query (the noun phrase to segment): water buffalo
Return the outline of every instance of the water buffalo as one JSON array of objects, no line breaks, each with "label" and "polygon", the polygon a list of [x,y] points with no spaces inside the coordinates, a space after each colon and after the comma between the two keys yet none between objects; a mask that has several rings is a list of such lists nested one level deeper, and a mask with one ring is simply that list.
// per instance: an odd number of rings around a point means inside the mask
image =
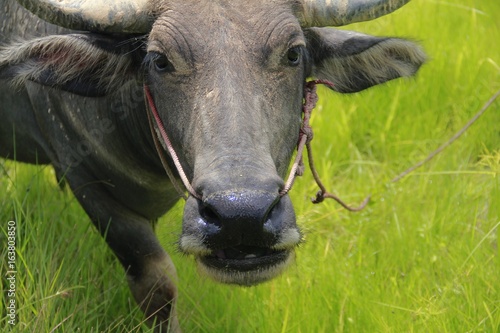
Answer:
[{"label": "water buffalo", "polygon": [[[399,77],[413,75],[426,59],[420,47],[405,39],[375,37],[326,27],[373,19],[396,10],[410,0],[232,0],[106,0],[92,1],[70,0],[2,0],[0,8],[0,156],[23,162],[54,165],[57,176],[68,183],[77,199],[124,267],[132,293],[145,314],[158,329],[180,331],[174,305],[177,296],[175,267],[155,236],[152,223],[172,207],[180,197],[175,181],[183,174],[189,193],[185,206],[179,250],[194,257],[201,271],[220,282],[244,285],[256,284],[277,276],[293,259],[294,248],[301,240],[290,198],[281,192],[289,165],[299,137],[305,79],[311,77],[332,81],[337,92],[352,93]],[[173,171],[172,182],[166,174],[162,163]]]}]

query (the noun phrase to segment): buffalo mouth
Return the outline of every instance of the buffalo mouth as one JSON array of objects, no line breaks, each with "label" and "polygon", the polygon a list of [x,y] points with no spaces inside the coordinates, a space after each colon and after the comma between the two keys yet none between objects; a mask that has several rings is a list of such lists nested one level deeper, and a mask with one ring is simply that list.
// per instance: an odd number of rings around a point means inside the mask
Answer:
[{"label": "buffalo mouth", "polygon": [[224,283],[244,285],[254,285],[269,280],[280,274],[288,265],[292,259],[293,250],[276,250],[269,248],[241,245],[215,251],[211,254],[197,257],[199,269],[206,274],[217,281]]},{"label": "buffalo mouth", "polygon": [[250,271],[268,266],[272,266],[281,261],[285,260],[287,256],[287,251],[281,250],[275,250],[267,248],[240,245],[216,251],[215,255],[210,255],[199,258],[206,265],[214,268],[223,269],[227,269],[241,271]]}]

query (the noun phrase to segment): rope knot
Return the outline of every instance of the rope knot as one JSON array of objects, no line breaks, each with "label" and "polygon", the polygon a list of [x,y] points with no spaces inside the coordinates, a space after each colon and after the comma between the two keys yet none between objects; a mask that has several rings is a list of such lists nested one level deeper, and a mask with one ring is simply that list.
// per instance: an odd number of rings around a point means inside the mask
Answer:
[{"label": "rope knot", "polygon": [[315,205],[316,204],[323,202],[325,198],[325,193],[321,190],[319,190],[316,194],[316,198],[312,199],[312,201]]},{"label": "rope knot", "polygon": [[306,139],[306,144],[310,143],[312,141],[313,137],[313,131],[311,126],[309,125],[305,125],[305,124],[301,127],[299,137],[299,144],[302,139],[303,135],[304,136],[308,139]]},{"label": "rope knot", "polygon": [[313,130],[309,123],[312,111],[315,107],[318,100],[318,96],[316,92],[316,88],[317,84],[324,84],[331,88],[334,86],[332,82],[325,80],[314,80],[306,82],[304,86],[304,100],[302,109],[303,115],[303,122],[299,134],[299,140],[297,148],[297,155],[284,188],[279,194],[284,195],[291,189],[296,175],[297,176],[301,176],[305,169],[302,156],[303,149],[306,147],[308,155],[309,167],[317,184],[320,189],[312,200],[313,203],[321,203],[327,198],[331,198],[338,202],[341,206],[350,211],[357,211],[363,209],[367,204],[370,197],[366,198],[364,202],[358,207],[352,207],[346,204],[339,198],[333,194],[326,191],[326,189],[320,179],[314,164],[311,146],[310,143],[313,138]]}]

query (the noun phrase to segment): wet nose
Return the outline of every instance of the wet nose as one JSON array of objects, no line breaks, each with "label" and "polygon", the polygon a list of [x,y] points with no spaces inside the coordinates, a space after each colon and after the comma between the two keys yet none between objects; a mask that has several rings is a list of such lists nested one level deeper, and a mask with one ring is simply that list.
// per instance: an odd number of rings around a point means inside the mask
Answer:
[{"label": "wet nose", "polygon": [[213,193],[205,197],[200,203],[199,209],[200,215],[210,230],[217,230],[217,232],[209,236],[222,239],[230,245],[250,244],[255,245],[264,245],[274,240],[274,231],[279,227],[274,224],[279,223],[280,217],[276,215],[274,211],[279,205],[280,197],[278,193],[274,193],[252,190],[254,191],[222,191]]}]

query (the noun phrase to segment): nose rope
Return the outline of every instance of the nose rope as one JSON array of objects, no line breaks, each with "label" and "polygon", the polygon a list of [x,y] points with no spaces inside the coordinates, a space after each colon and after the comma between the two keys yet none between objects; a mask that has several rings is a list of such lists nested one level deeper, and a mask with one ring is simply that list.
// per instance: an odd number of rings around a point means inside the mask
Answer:
[{"label": "nose rope", "polygon": [[333,199],[344,208],[350,211],[359,211],[365,208],[370,199],[370,195],[357,207],[350,206],[343,202],[340,198],[333,194],[328,192],[323,184],[315,167],[310,141],[313,139],[313,133],[312,128],[309,123],[312,112],[316,105],[318,98],[316,91],[316,86],[321,83],[333,89],[333,83],[327,80],[312,80],[307,82],[304,87],[304,101],[302,109],[303,115],[303,120],[299,136],[299,142],[297,146],[297,152],[296,157],[291,169],[284,188],[280,193],[281,197],[289,192],[293,185],[296,176],[301,176],[304,171],[303,154],[304,146],[307,150],[309,167],[317,184],[320,189],[316,194],[316,198],[311,201],[314,203],[321,203],[324,199],[329,198]]},{"label": "nose rope", "polygon": [[[315,167],[310,143],[313,137],[313,132],[309,123],[312,111],[316,105],[318,98],[316,91],[316,85],[321,84],[333,87],[333,83],[326,80],[313,80],[306,82],[304,89],[304,102],[302,107],[303,119],[299,135],[299,141],[297,145],[297,154],[284,187],[279,193],[282,196],[286,195],[292,188],[296,176],[300,176],[304,173],[303,152],[304,148],[307,149],[309,165],[316,182],[320,189],[312,203],[319,203],[328,198],[333,199],[346,209],[350,211],[358,211],[363,209],[371,198],[368,196],[359,207],[352,207],[343,202],[340,198],[331,193],[327,192],[325,187],[321,181]],[[188,179],[177,155],[167,134],[162,121],[159,115],[149,88],[145,83],[144,88],[147,104],[152,114],[157,126],[159,133],[163,140],[165,149],[169,152],[180,177],[189,194],[198,199],[203,199],[194,189]],[[169,166],[163,151],[162,146],[155,132],[151,114],[147,112],[149,124],[158,155],[165,170],[175,189],[177,190],[181,197],[187,200],[186,196]]]},{"label": "nose rope", "polygon": [[[313,137],[312,127],[309,124],[310,117],[318,99],[316,92],[316,85],[323,84],[331,88],[333,87],[333,83],[326,80],[314,80],[306,82],[304,87],[303,122],[300,131],[297,147],[297,154],[284,188],[278,193],[282,196],[286,195],[292,188],[296,176],[301,176],[304,171],[303,156],[304,146],[307,150],[309,165],[315,180],[320,189],[316,194],[316,198],[311,201],[318,204],[328,198],[334,199],[338,203],[344,208],[350,211],[358,211],[365,208],[370,199],[370,196],[366,197],[364,201],[357,207],[352,207],[346,204],[339,198],[333,194],[328,192],[320,179],[314,164],[314,160],[310,143]],[[151,109],[159,131],[164,141],[166,148],[169,152],[185,187],[192,196],[196,198],[201,199],[189,182],[176,153],[167,135],[162,122],[159,116],[149,89],[145,83],[144,88],[146,99],[146,110]],[[500,95],[500,89],[488,101],[474,116],[467,124],[448,141],[430,154],[427,158],[406,170],[391,181],[396,182],[427,162],[441,152],[459,138],[486,111]],[[151,114],[147,112],[149,124],[154,143],[162,164],[174,187],[185,200],[187,198],[169,166],[158,138],[155,132]]]},{"label": "nose rope", "polygon": [[316,84],[324,84],[332,87],[333,83],[332,82],[320,80],[307,81],[304,87],[304,102],[302,107],[303,119],[299,134],[299,138],[297,146],[297,154],[284,187],[280,192],[280,195],[283,196],[288,193],[291,189],[295,180],[296,176],[302,176],[305,169],[303,161],[303,151],[306,146],[313,139],[313,132],[309,122],[312,111],[315,107],[318,100],[318,97],[316,93]]},{"label": "nose rope", "polygon": [[[144,90],[148,106],[156,122],[158,130],[164,142],[165,146],[171,157],[183,183],[188,192],[194,197],[201,200],[201,196],[195,191],[188,179],[181,164],[177,155],[167,134],[162,121],[159,115],[149,88],[145,83],[144,85]],[[155,132],[152,119],[151,114],[147,112],[149,124],[152,133],[154,144],[163,166],[174,187],[183,199],[187,200],[187,197],[182,189],[179,185],[177,180],[169,166],[162,149],[161,145]]]}]

